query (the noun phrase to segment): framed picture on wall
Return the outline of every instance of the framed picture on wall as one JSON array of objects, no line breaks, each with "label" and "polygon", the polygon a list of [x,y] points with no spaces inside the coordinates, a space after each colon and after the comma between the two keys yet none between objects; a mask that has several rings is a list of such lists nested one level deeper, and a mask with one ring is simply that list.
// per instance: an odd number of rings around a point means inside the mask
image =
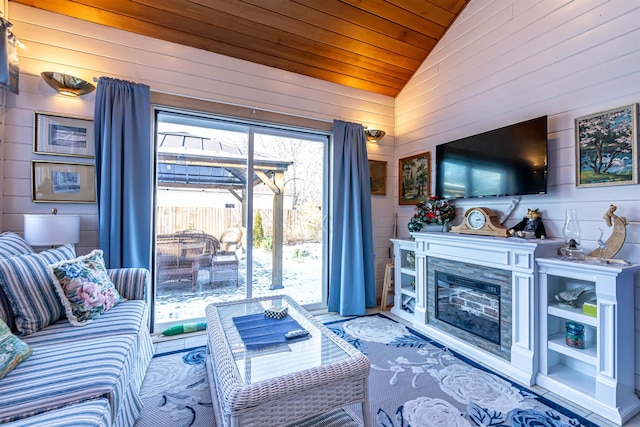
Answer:
[{"label": "framed picture on wall", "polygon": [[575,118],[576,144],[576,187],[588,187],[638,184],[638,135],[637,120],[638,112],[637,103],[623,107],[609,110],[581,117]]},{"label": "framed picture on wall", "polygon": [[46,113],[36,112],[34,118],[34,152],[38,154],[46,154],[72,156],[92,158],[95,152],[93,128],[94,124],[93,120],[87,118],[66,116],[62,116]]},{"label": "framed picture on wall", "polygon": [[387,161],[369,160],[370,183],[371,191],[371,195],[386,195],[387,167]]},{"label": "framed picture on wall", "polygon": [[416,204],[422,200],[426,200],[430,195],[430,152],[420,154],[405,158],[399,160],[399,205],[409,205]]},{"label": "framed picture on wall", "polygon": [[95,203],[96,199],[95,180],[95,169],[94,165],[88,164],[84,164],[41,161],[32,161],[32,200],[35,202],[55,202],[78,203]]}]

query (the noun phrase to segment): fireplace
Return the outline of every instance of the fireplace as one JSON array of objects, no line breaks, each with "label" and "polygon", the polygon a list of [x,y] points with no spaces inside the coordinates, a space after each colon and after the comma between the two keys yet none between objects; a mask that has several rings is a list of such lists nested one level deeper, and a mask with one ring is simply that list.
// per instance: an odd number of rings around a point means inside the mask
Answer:
[{"label": "fireplace", "polygon": [[[502,238],[451,233],[412,233],[415,240],[416,278],[416,298],[414,327],[432,338],[472,359],[485,364],[527,385],[534,384],[538,366],[538,355],[536,355],[537,333],[540,323],[536,318],[537,279],[536,258],[555,257],[558,248],[564,243],[561,239],[536,239]],[[488,298],[487,304],[480,304],[484,315],[493,311],[487,309],[497,301],[496,318],[488,319],[493,326],[497,323],[497,337],[494,327],[464,327],[454,326],[458,319],[453,320],[443,314],[463,292],[470,295],[469,300]],[[466,285],[475,282],[481,283],[480,290]],[[436,278],[438,272],[448,275]],[[476,329],[485,329],[480,335]],[[455,309],[459,314],[463,309]]]},{"label": "fireplace", "polygon": [[435,293],[436,298],[435,313],[436,318],[453,326],[473,334],[496,344],[500,345],[500,287],[492,284],[435,270],[435,278],[436,282]]},{"label": "fireplace", "polygon": [[512,340],[512,275],[510,271],[453,260],[434,257],[428,257],[427,268],[427,324],[458,338],[471,345],[489,352],[505,360],[510,360]]}]

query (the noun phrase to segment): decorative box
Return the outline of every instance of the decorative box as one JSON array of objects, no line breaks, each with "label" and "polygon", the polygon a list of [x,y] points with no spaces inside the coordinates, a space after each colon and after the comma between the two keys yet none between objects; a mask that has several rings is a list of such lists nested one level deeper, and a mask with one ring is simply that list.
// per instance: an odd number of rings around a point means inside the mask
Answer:
[{"label": "decorative box", "polygon": [[287,316],[288,312],[288,311],[287,307],[276,306],[272,306],[272,307],[265,309],[264,313],[266,317],[277,319],[281,319]]},{"label": "decorative box", "polygon": [[583,303],[582,307],[583,313],[590,316],[597,317],[597,302],[594,298],[593,300],[587,301]]}]

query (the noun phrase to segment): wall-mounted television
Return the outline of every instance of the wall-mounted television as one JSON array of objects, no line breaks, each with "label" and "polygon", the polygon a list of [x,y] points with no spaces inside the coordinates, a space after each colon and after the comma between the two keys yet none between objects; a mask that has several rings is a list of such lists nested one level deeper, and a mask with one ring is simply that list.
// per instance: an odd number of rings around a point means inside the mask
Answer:
[{"label": "wall-mounted television", "polygon": [[547,192],[547,115],[504,127],[436,146],[436,183],[435,194],[447,199],[481,197],[543,194]]}]

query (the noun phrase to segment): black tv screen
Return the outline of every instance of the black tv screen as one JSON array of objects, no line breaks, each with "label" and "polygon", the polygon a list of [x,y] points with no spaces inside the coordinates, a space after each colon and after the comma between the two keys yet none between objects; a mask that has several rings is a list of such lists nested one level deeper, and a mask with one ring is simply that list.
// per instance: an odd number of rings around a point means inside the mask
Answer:
[{"label": "black tv screen", "polygon": [[547,115],[537,118],[461,139],[436,146],[436,195],[447,199],[496,196],[544,194],[547,190]]}]

